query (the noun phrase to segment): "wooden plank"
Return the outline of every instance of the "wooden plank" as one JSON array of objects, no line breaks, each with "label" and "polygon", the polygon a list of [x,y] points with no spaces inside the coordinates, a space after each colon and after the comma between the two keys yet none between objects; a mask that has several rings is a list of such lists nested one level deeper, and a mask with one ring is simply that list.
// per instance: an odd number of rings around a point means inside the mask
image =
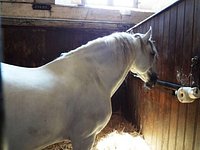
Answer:
[{"label": "wooden plank", "polygon": [[[138,110],[137,91],[136,89],[138,85],[137,84],[137,80],[135,79],[130,75],[129,74],[128,81],[128,88],[131,89],[127,91],[130,91],[126,94],[128,94],[128,96],[130,103],[129,103],[131,107],[130,110],[132,110],[132,114],[131,114],[133,118],[131,120],[134,125],[136,125],[138,130],[140,130],[140,121],[139,117],[140,118]],[[132,85],[134,85],[134,88],[132,88]],[[129,95],[130,97],[130,94],[132,98],[130,99]]]},{"label": "wooden plank", "polygon": [[[200,57],[200,28],[199,29],[200,23],[199,15],[200,13],[200,2],[199,0],[195,0],[194,18],[194,24],[193,37],[194,35],[193,42],[193,56],[197,55],[198,56]],[[197,105],[197,109],[195,117],[195,128],[194,133],[195,131],[194,137],[193,148],[194,150],[198,150],[200,146],[200,109],[199,111],[200,105],[200,101],[198,101],[196,105]],[[197,77],[198,77],[197,81],[200,86],[200,70],[198,74],[197,72]],[[199,77],[198,75],[199,73]]]},{"label": "wooden plank", "polygon": [[[184,17],[185,5],[185,1],[184,1],[178,5],[177,25],[177,37],[176,48],[180,50],[179,54],[180,56],[177,55],[177,57],[182,57],[180,58],[176,58],[176,61],[181,63],[176,65],[180,67],[176,69],[182,69],[183,63],[182,65],[183,59],[182,61],[183,55],[183,51],[182,53],[183,48],[184,34]],[[176,150],[184,149],[185,129],[185,123],[186,117],[185,119],[186,109],[186,105],[184,104],[179,103],[178,116],[178,124],[177,133],[176,146]]]},{"label": "wooden plank", "polygon": [[[194,0],[194,18],[193,35],[193,43],[192,56],[196,56],[196,55],[200,57],[200,27],[199,29],[200,23],[199,15],[200,13],[200,1],[198,0]],[[196,104],[196,113],[194,117],[195,117],[194,128],[194,136],[193,145],[192,149],[197,150],[199,149],[200,145],[200,109],[199,111],[200,105],[200,101],[197,101]],[[200,69],[198,73],[197,71],[195,76],[197,80],[196,81],[197,84],[200,85]]]},{"label": "wooden plank", "polygon": [[[72,29],[50,28],[44,28],[26,27],[18,26],[20,27],[12,26],[3,26],[4,34],[4,44],[5,48],[4,55],[4,61],[13,64],[22,66],[33,67],[39,66],[51,61],[60,55],[61,52],[66,52],[75,48],[97,37],[102,36],[106,34],[110,34],[112,31],[100,30],[88,30]],[[84,38],[84,41],[81,39]]]},{"label": "wooden plank", "polygon": [[[145,115],[143,111],[142,112],[142,107],[144,102],[142,98],[140,98],[140,95],[141,93],[139,89],[141,89],[141,83],[140,82],[142,81],[138,80],[136,81],[135,79],[136,87],[135,85],[136,90],[135,88],[135,94],[137,95],[135,101],[137,101],[136,105],[138,112],[138,123],[141,123],[139,124],[138,125],[141,132],[143,131],[143,124],[145,119]],[[139,98],[141,101],[138,101]]]},{"label": "wooden plank", "polygon": [[[170,71],[168,67],[170,59],[170,55],[171,55],[169,48],[168,49],[169,43],[169,29],[170,19],[170,15],[169,11],[166,11],[164,14],[164,24],[163,41],[163,53],[162,57],[163,61],[163,76],[162,80],[167,80],[167,82],[169,77],[168,75]],[[163,97],[164,97],[164,106],[165,106],[163,110],[164,111],[163,124],[163,130],[162,141],[163,145],[162,146],[162,150],[168,150],[168,146],[169,128],[170,119],[171,103],[169,97],[166,93]]]},{"label": "wooden plank", "polygon": [[174,66],[175,62],[175,55],[177,55],[176,50],[175,52],[176,38],[177,22],[177,8],[175,5],[174,7],[170,9],[170,16],[169,33],[169,39],[168,52],[169,50],[168,55],[169,53],[168,65],[170,77],[168,76],[167,82],[168,81],[175,83],[176,82],[176,78],[175,65]]},{"label": "wooden plank", "polygon": [[[141,89],[141,81],[138,79],[133,78],[135,77],[130,76],[128,81],[128,85],[129,91],[128,89],[129,93],[130,91],[129,96],[131,92],[131,96],[132,96],[130,100],[132,104],[132,113],[134,117],[132,120],[134,124],[134,120],[136,123],[135,125],[137,125],[137,129],[141,132],[143,127],[142,124],[143,124],[142,121],[144,120],[145,116],[141,110],[142,110],[141,107],[143,103],[143,99],[140,96],[141,92],[137,89]],[[137,100],[140,99],[140,101]]]},{"label": "wooden plank", "polygon": [[[195,150],[199,150],[200,144],[200,123],[199,125],[200,121],[200,109],[197,109],[195,117],[195,124],[196,124],[195,128],[195,132],[194,136],[195,140],[193,142],[193,147],[191,147]],[[196,105],[197,105],[197,108],[200,108],[200,101],[198,101]]]},{"label": "wooden plank", "polygon": [[[191,62],[192,46],[193,30],[193,22],[194,4],[194,0],[185,0],[185,8],[184,15],[185,13],[184,20],[184,35],[183,47],[182,51],[183,53],[182,58],[183,64],[182,62],[182,67],[183,73],[187,76],[189,76],[191,69]],[[188,78],[187,81],[186,80],[185,85],[190,86],[190,82]]]},{"label": "wooden plank", "polygon": [[[185,20],[184,25],[185,23],[184,34],[184,42],[183,53],[188,55],[183,55],[183,62],[189,62],[187,63],[183,63],[183,66],[185,70],[186,74],[188,74],[189,75],[191,71],[191,64],[192,52],[193,28],[194,4],[194,0],[186,0],[185,9]],[[191,149],[191,147],[193,147],[194,136],[195,132],[194,133],[195,121],[195,116],[197,103],[187,104],[187,109],[185,129],[185,135],[184,146],[185,150],[187,149]],[[190,81],[189,80],[189,85],[191,85]],[[191,50],[188,50],[189,49]]]},{"label": "wooden plank", "polygon": [[[195,5],[194,10],[194,19],[193,34],[193,44],[192,57],[197,56],[200,58],[200,47],[199,42],[200,44],[200,27],[199,29],[200,23],[199,15],[200,13],[200,1],[196,0],[194,0],[195,2],[194,7]],[[193,78],[195,85],[196,85],[200,86],[200,77],[199,79],[200,73],[200,67],[196,67],[199,69],[195,69],[195,71],[192,76],[193,76]]]},{"label": "wooden plank", "polygon": [[47,63],[48,59],[47,52],[45,48],[45,38],[46,30],[41,28],[37,29],[27,28],[21,28],[15,27],[11,28],[7,27],[3,28],[4,34],[4,62],[9,62],[10,64],[28,67],[36,67],[44,64]]},{"label": "wooden plank", "polygon": [[176,150],[184,149],[185,132],[185,128],[186,118],[185,118],[187,113],[186,104],[179,104],[178,115],[178,122],[177,135],[176,146]]},{"label": "wooden plank", "polygon": [[28,26],[33,27],[31,26],[40,27],[54,27],[59,28],[57,27],[64,28],[83,29],[100,29],[118,31],[125,31],[129,28],[135,24],[129,24],[121,22],[121,23],[114,22],[98,21],[77,20],[69,19],[59,19],[53,18],[55,19],[47,18],[27,18],[19,17],[21,18],[9,17],[2,17],[2,25],[19,26]]},{"label": "wooden plank", "polygon": [[[182,50],[183,44],[182,46],[183,40],[183,33],[184,17],[184,4],[182,1],[177,7],[177,28],[175,34],[176,32],[176,43],[175,47],[177,55],[175,57],[175,74],[176,72],[181,70],[182,64],[182,57],[183,53],[179,50]],[[178,103],[178,105],[176,109],[177,118],[176,123],[177,121],[177,128],[175,132],[176,136],[175,141],[175,148],[173,149],[180,149],[182,145],[181,141],[179,139],[180,133],[182,130],[180,132],[179,128],[182,129],[181,126],[182,128],[184,124],[180,124],[182,123],[184,118],[180,119],[179,117],[181,117],[180,114],[179,109],[181,109],[182,110],[184,106],[182,108],[180,105],[177,99],[175,100],[177,101],[173,103]],[[176,75],[176,82],[180,83],[177,80],[177,74]],[[181,121],[182,119],[182,122],[179,121]],[[183,111],[184,113],[184,110]]]},{"label": "wooden plank", "polygon": [[137,100],[139,97],[139,93],[137,89],[139,88],[140,84],[139,85],[139,80],[134,79],[136,80],[133,81],[136,86],[134,86],[135,89],[134,90],[135,100],[134,98],[135,106],[135,112],[134,110],[135,114],[136,118],[135,118],[137,121],[137,126],[140,131],[142,128],[140,125],[141,125],[141,121],[144,119],[140,117],[143,117],[142,113],[140,109],[140,101],[137,101]]},{"label": "wooden plank", "polygon": [[182,84],[181,83],[179,77],[177,76],[180,71],[181,73],[182,63],[182,59],[183,55],[182,51],[183,47],[183,38],[184,34],[183,30],[184,26],[184,2],[180,3],[177,7],[178,7],[177,14],[177,22],[176,39],[176,53],[178,53],[175,57],[175,62],[176,66],[175,64],[176,78],[176,83]]},{"label": "wooden plank", "polygon": [[185,144],[184,142],[185,149],[191,148],[194,147],[194,139],[195,141],[194,137],[196,133],[195,132],[196,125],[194,124],[198,123],[196,121],[195,115],[196,117],[198,103],[197,101],[193,103],[188,105],[187,112],[187,117],[185,131],[186,129],[185,134]]},{"label": "wooden plank", "polygon": [[[156,40],[156,44],[157,50],[159,54],[159,56],[157,68],[159,77],[162,78],[162,65],[163,67],[162,63],[162,59],[159,58],[162,58],[163,40],[163,33],[164,21],[163,23],[164,18],[164,14],[163,14],[161,15],[160,15],[157,22],[158,22],[158,30],[157,34],[153,34],[155,35],[153,39],[155,38]],[[158,117],[157,115],[158,120],[157,137],[156,146],[156,150],[163,150],[161,149],[162,145],[162,141],[161,143],[163,128],[163,114],[164,116],[163,111],[164,103],[163,94],[159,89],[158,87],[159,93],[159,100]]]},{"label": "wooden plank", "polygon": [[[169,37],[169,49],[171,54],[170,57],[171,58],[170,61],[169,66],[170,70],[169,74],[171,72],[170,76],[167,80],[175,83],[176,81],[176,77],[175,62],[175,55],[177,55],[176,50],[176,39],[177,21],[177,6],[174,6],[174,7],[170,9],[170,16]],[[169,96],[169,98],[171,102],[170,122],[169,127],[169,136],[168,141],[169,141],[168,145],[168,149],[175,149],[176,139],[175,141],[176,137],[177,123],[178,111],[177,113],[178,104],[176,100],[176,97],[172,96]]]}]

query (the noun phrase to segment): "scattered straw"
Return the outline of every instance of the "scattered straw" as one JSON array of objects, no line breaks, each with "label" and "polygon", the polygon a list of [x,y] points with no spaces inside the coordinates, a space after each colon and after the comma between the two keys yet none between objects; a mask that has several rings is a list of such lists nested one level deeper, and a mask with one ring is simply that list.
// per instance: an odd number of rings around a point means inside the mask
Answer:
[{"label": "scattered straw", "polygon": [[122,132],[114,131],[113,132],[107,135],[106,136],[106,137],[100,139],[97,144],[94,150],[150,150],[148,146],[142,138],[141,136],[133,136],[130,134],[126,132]]}]

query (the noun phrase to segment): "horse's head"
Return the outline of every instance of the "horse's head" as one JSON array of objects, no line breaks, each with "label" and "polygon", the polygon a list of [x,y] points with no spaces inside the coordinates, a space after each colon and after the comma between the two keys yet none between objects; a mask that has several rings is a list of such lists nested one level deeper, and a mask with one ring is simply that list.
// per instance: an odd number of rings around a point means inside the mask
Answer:
[{"label": "horse's head", "polygon": [[151,39],[152,35],[152,31],[151,26],[149,30],[146,34],[142,34],[138,33],[133,35],[135,38],[135,49],[136,47],[135,55],[135,59],[132,66],[131,70],[132,72],[137,74],[138,77],[144,81],[146,86],[150,88],[154,86],[157,80],[157,76],[155,66],[157,58],[157,51],[155,46],[152,40]]}]

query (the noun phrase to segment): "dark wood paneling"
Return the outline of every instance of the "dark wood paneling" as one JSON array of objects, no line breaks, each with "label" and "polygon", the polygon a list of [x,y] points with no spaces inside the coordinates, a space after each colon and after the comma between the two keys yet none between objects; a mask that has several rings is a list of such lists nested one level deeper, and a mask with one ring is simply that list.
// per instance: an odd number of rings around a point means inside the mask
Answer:
[{"label": "dark wood paneling", "polygon": [[[176,39],[177,21],[177,6],[175,6],[171,9],[170,10],[170,18],[169,35],[169,48],[171,51],[171,65],[170,63],[171,76],[176,77],[175,63],[176,49],[175,50],[176,44]],[[171,108],[170,117],[169,132],[169,136],[168,149],[173,149],[175,144],[176,144],[176,139],[177,121],[178,114],[177,110],[178,106],[176,102],[175,101],[171,101]],[[176,78],[172,78],[171,80],[172,82],[176,82]],[[168,98],[171,99],[171,97]]]},{"label": "dark wood paneling", "polygon": [[98,37],[105,36],[115,31],[108,30],[92,30],[75,29],[53,28],[48,27],[44,28],[40,27],[33,27],[13,26],[3,26],[4,40],[4,61],[8,63],[17,65],[21,66],[25,66],[34,67],[42,65],[56,58],[63,52],[67,52],[87,43],[89,41],[94,39]]},{"label": "dark wood paneling", "polygon": [[[183,49],[184,29],[184,13],[185,3],[181,3],[176,7],[178,7],[177,14],[177,22],[176,43],[176,52],[180,54],[179,55],[175,60],[176,64],[175,67],[178,72],[182,70],[183,69],[182,62],[183,54],[182,49]],[[176,143],[175,148],[176,150],[183,149],[184,136],[185,124],[185,117],[186,105],[182,104],[179,104],[178,107],[177,111],[178,113],[177,123],[176,138]]]},{"label": "dark wood paneling", "polygon": [[[163,110],[163,106],[164,100],[163,98],[164,94],[157,89],[158,97],[158,105],[159,107],[157,111],[158,111],[157,116],[156,115],[158,127],[156,130],[158,131],[156,132],[157,134],[155,146],[155,149],[161,150],[162,148],[162,141],[157,139],[162,139],[163,131],[163,120],[162,122],[164,114],[162,110]],[[156,17],[158,18],[156,21],[158,26],[158,30],[157,34],[153,35],[157,40],[156,42],[156,46],[159,51],[163,49],[162,46],[163,48],[163,43],[162,39],[164,30],[164,25],[163,18],[164,20],[164,15],[163,13],[160,17]],[[161,71],[162,67],[161,59],[158,59],[158,63],[161,64],[161,65],[157,66],[157,69],[160,70],[160,76],[162,76],[162,72],[165,70]],[[162,58],[162,54],[158,57]]]},{"label": "dark wood paneling", "polygon": [[[142,131],[146,140],[151,146],[153,150],[190,150],[188,149],[199,150],[200,144],[200,110],[199,112],[200,104],[198,100],[190,104],[181,104],[176,97],[169,91],[164,90],[157,86],[150,91],[145,91],[142,87],[142,81],[129,76],[128,81],[128,93],[128,101],[133,103],[133,110],[135,117],[133,120]],[[190,76],[191,70],[191,58],[197,55],[200,57],[200,23],[199,19],[200,15],[200,2],[197,0],[182,0],[158,14],[133,28],[133,32],[139,32],[144,33],[148,30],[149,26],[152,26],[153,32],[153,38],[156,42],[156,46],[158,50],[159,54],[158,67],[157,65],[159,78],[166,81],[182,84],[186,86],[191,86],[193,81],[195,81],[196,85],[200,85],[200,71],[193,72],[193,77]]]},{"label": "dark wood paneling", "polygon": [[[199,0],[195,0],[194,9],[194,19],[193,36],[193,47],[192,54],[193,56],[197,55],[200,56],[200,21],[199,17],[200,11],[200,2]],[[197,149],[200,147],[200,124],[199,126],[200,118],[200,100],[197,105],[196,103],[196,113],[194,117],[195,117],[194,131],[195,133],[193,137],[194,137],[193,146],[192,148],[196,150]],[[199,86],[200,84],[200,69],[199,72],[196,76],[197,79],[196,82]]]},{"label": "dark wood paneling", "polygon": [[[183,58],[183,62],[190,62],[191,58],[192,58],[193,38],[193,28],[194,4],[194,0],[186,0],[185,3],[185,13],[184,32],[184,39],[183,54],[184,52]],[[196,106],[197,103],[196,102],[188,105],[187,106],[185,119],[186,117],[185,132],[184,149],[184,150],[191,149],[191,147],[193,147],[194,138],[194,134],[196,134],[194,131],[195,122]],[[191,71],[190,67],[190,63],[183,63],[184,69],[185,67],[187,73]],[[190,85],[192,84],[190,83],[189,83]]]}]

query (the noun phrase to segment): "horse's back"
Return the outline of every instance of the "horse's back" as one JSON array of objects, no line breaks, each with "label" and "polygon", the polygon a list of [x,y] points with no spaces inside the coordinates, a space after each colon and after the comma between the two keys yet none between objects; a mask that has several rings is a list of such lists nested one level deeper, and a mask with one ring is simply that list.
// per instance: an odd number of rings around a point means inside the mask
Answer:
[{"label": "horse's back", "polygon": [[69,104],[66,96],[67,94],[63,87],[58,86],[59,83],[56,83],[56,79],[46,71],[41,68],[26,68],[20,67],[4,64],[2,64],[2,76],[4,97],[5,111],[5,125],[6,131],[5,133],[9,143],[10,147],[9,149],[31,149],[34,147],[42,145],[48,141],[52,141],[52,142],[56,139],[65,138],[60,136],[60,132],[65,132],[68,120],[67,116],[70,115],[71,110],[66,106],[71,104]]},{"label": "horse's back", "polygon": [[[2,65],[2,75],[5,101],[6,127],[6,135],[10,144],[10,149],[18,149],[22,150],[31,149],[41,145],[48,144],[47,142],[53,142],[57,140],[66,138],[70,135],[72,130],[75,135],[78,130],[74,129],[74,124],[92,116],[96,116],[104,122],[104,112],[101,108],[105,108],[104,105],[107,106],[105,111],[107,112],[109,108],[109,94],[101,95],[105,92],[100,91],[99,85],[96,79],[96,75],[93,76],[91,71],[89,72],[90,67],[83,69],[84,63],[83,61],[74,66],[68,64],[68,69],[65,69],[66,73],[64,77],[62,74],[62,70],[59,70],[59,67],[63,68],[62,64],[55,64],[48,66],[37,68],[26,68],[3,64]],[[95,125],[86,124],[78,128],[83,128],[84,132],[89,134],[92,132],[97,130]],[[101,100],[104,96],[106,103]],[[86,113],[84,117],[80,114]],[[95,109],[97,104],[99,109]]]}]

